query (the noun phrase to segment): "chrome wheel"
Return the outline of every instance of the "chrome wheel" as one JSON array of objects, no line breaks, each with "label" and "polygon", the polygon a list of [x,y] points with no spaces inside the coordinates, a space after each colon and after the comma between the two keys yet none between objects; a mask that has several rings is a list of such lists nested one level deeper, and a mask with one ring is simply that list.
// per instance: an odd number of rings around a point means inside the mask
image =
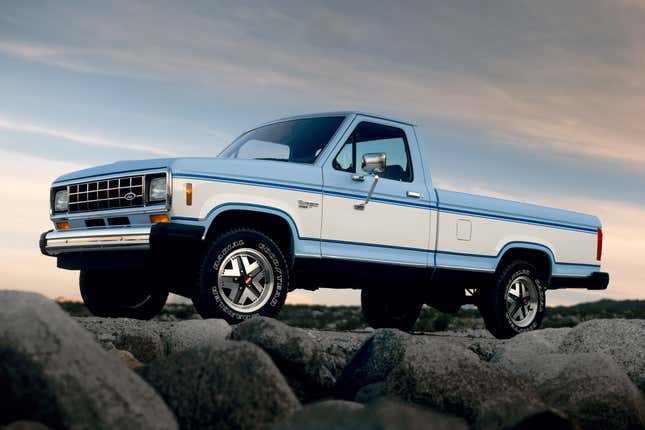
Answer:
[{"label": "chrome wheel", "polygon": [[506,306],[507,316],[512,320],[515,325],[521,328],[529,326],[533,321],[537,315],[539,303],[539,295],[538,288],[532,279],[524,275],[514,279],[508,286],[506,290]]},{"label": "chrome wheel", "polygon": [[269,300],[274,287],[274,275],[272,267],[268,259],[260,252],[251,248],[242,248],[234,251],[226,257],[220,266],[218,273],[218,289],[224,303],[235,311],[241,313],[253,313],[263,307]]}]

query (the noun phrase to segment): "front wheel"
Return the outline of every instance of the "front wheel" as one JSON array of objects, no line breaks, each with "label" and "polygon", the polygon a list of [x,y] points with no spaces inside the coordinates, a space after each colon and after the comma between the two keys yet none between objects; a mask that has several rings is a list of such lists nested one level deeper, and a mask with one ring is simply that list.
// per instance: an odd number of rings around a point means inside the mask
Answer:
[{"label": "front wheel", "polygon": [[121,317],[147,320],[153,318],[164,308],[168,295],[168,290],[162,286],[158,281],[145,270],[81,270],[80,277],[80,293],[87,308],[93,315],[101,317]]},{"label": "front wheel", "polygon": [[289,287],[289,267],[281,250],[273,240],[261,232],[249,229],[237,229],[226,232],[213,242],[203,259],[193,297],[194,306],[203,318],[222,318],[231,323],[237,323],[255,316],[275,316],[284,304]]},{"label": "front wheel", "polygon": [[537,329],[541,324],[545,311],[545,292],[543,275],[530,263],[520,260],[515,260],[501,269],[492,288],[483,289],[480,293],[479,309],[488,330],[496,337],[502,339],[510,338],[519,333]]},{"label": "front wheel", "polygon": [[361,302],[363,315],[367,323],[374,328],[396,328],[405,331],[411,331],[418,318],[423,304],[423,300],[420,296],[417,291],[411,288],[401,288],[397,289],[384,286],[364,287],[361,292]]}]

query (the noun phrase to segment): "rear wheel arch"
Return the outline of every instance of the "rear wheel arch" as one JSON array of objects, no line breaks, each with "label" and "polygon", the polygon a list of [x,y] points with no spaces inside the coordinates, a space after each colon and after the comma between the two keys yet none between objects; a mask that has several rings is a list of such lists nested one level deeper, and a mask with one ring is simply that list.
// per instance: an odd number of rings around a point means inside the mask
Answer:
[{"label": "rear wheel arch", "polygon": [[205,236],[206,241],[211,242],[218,238],[222,234],[235,228],[246,227],[250,227],[267,235],[278,245],[285,256],[291,264],[293,264],[295,252],[295,239],[298,237],[295,225],[287,216],[280,211],[267,209],[266,210],[253,208],[232,207],[223,210],[217,213],[211,221],[207,229]]},{"label": "rear wheel arch", "polygon": [[518,260],[522,260],[534,265],[544,280],[548,282],[551,275],[554,262],[553,255],[550,249],[539,245],[518,244],[517,246],[510,246],[503,250],[500,256],[496,269],[496,274],[502,272],[511,262]]}]

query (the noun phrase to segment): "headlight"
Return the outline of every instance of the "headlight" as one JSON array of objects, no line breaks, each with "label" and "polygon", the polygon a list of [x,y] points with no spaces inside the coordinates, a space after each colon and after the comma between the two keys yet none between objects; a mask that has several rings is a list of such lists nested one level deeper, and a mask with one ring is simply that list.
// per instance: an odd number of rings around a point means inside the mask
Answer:
[{"label": "headlight", "polygon": [[165,201],[167,192],[166,187],[166,177],[158,177],[150,180],[148,199],[149,197],[149,201]]},{"label": "headlight", "polygon": [[68,208],[68,191],[66,190],[61,190],[56,192],[54,199],[54,211],[58,212],[61,211],[66,211]]}]

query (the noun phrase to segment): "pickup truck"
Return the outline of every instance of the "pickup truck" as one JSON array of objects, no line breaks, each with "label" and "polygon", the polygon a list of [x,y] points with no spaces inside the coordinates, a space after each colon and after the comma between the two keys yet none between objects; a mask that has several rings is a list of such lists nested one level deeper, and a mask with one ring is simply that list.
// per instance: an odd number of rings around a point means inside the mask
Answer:
[{"label": "pickup truck", "polygon": [[596,216],[434,188],[429,159],[414,124],[358,112],[339,112],[292,117],[268,123],[241,134],[215,158],[181,158],[125,161],[70,173],[57,178],[51,186],[51,219],[56,229],[41,234],[40,251],[57,259],[58,268],[80,270],[80,292],[89,310],[99,316],[150,319],[162,309],[170,291],[190,298],[203,318],[223,318],[233,323],[258,315],[273,316],[282,308],[288,292],[297,288],[360,288],[363,315],[370,326],[412,330],[423,304],[454,313],[464,304],[477,305],[490,332],[501,339],[539,327],[545,311],[545,290],[561,288],[607,289],[609,274],[600,271],[603,232]]}]

